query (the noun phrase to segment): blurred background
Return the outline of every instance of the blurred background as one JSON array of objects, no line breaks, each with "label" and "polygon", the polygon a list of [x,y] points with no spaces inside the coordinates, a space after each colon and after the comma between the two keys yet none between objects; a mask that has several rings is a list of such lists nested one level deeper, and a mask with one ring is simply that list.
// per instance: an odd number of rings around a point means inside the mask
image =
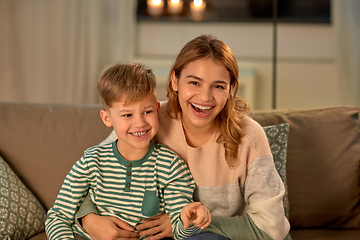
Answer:
[{"label": "blurred background", "polygon": [[311,108],[338,105],[360,105],[360,0],[354,0],[199,0],[75,0],[0,0],[0,101],[52,103],[99,103],[96,87],[96,82],[102,71],[118,61],[140,62],[154,69],[158,83],[157,89],[159,100],[166,100],[165,83],[174,59],[185,43],[201,34],[213,34],[229,45],[236,55],[240,70],[240,88],[238,94],[247,100],[253,109],[290,108]]}]

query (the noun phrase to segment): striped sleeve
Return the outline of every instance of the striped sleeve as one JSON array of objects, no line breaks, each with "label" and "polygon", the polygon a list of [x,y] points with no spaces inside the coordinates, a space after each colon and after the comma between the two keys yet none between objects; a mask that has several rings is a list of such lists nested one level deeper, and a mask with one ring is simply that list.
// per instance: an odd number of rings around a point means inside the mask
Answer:
[{"label": "striped sleeve", "polygon": [[200,233],[201,229],[198,227],[191,226],[185,230],[184,226],[180,218],[180,213],[183,207],[189,203],[193,202],[193,193],[195,189],[195,183],[189,170],[184,161],[172,152],[168,150],[166,150],[161,152],[163,154],[173,156],[173,158],[167,170],[169,171],[167,175],[167,185],[164,190],[165,208],[166,213],[169,215],[172,224],[173,230],[173,234],[175,239],[182,239]]},{"label": "striped sleeve", "polygon": [[76,162],[66,177],[61,188],[53,207],[48,211],[48,215],[47,219],[45,223],[46,233],[49,240],[74,239],[73,235],[72,226],[74,223],[74,219],[75,213],[81,204],[87,194],[89,186],[87,176],[90,174],[86,165],[84,162],[84,156],[77,162]]}]

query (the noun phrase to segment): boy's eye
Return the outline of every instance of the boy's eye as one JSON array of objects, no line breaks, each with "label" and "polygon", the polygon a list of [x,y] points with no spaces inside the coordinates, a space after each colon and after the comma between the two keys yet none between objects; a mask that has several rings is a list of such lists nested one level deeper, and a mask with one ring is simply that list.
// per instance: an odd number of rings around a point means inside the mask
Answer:
[{"label": "boy's eye", "polygon": [[145,111],[145,114],[149,114],[153,112],[152,110],[147,110],[149,111]]},{"label": "boy's eye", "polygon": [[129,114],[124,114],[123,117],[131,117],[133,115]]}]

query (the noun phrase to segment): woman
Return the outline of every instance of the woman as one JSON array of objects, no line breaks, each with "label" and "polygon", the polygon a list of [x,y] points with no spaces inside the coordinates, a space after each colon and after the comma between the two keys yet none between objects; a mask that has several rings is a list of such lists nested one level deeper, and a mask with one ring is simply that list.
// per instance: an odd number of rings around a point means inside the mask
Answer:
[{"label": "woman", "polygon": [[[161,105],[159,117],[159,129],[156,140],[166,145],[180,155],[188,165],[197,185],[194,200],[199,201],[210,210],[212,217],[212,223],[208,228],[204,229],[202,234],[191,237],[191,239],[284,239],[289,231],[290,227],[284,213],[282,200],[285,193],[284,186],[274,166],[271,153],[265,133],[260,125],[247,116],[250,109],[244,100],[236,96],[238,85],[238,67],[235,56],[229,47],[220,40],[208,35],[202,35],[188,42],[180,52],[171,70],[168,82],[168,101]],[[83,226],[94,239],[118,239],[122,237],[138,237],[134,232],[117,219],[98,216],[89,211],[82,218]],[[141,236],[151,236],[146,239],[158,239],[171,236],[171,224],[165,213],[155,218],[147,221],[136,228]]]}]

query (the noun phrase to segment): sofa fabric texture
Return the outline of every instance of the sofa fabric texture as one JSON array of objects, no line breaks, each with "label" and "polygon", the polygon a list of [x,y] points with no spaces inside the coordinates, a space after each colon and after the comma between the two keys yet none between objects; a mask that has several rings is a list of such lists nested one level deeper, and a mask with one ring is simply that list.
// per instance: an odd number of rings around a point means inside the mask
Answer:
[{"label": "sofa fabric texture", "polygon": [[[286,161],[287,145],[289,130],[289,123],[281,123],[283,124],[272,125],[263,127],[267,137],[273,158],[275,167],[284,184],[285,190],[285,194],[283,198],[284,210],[286,218],[289,220],[289,208],[288,191],[287,187],[286,168]],[[285,239],[286,240],[292,240],[291,234],[289,232]]]},{"label": "sofa fabric texture", "polygon": [[317,109],[302,111],[278,111],[255,113],[254,117],[261,125],[275,124],[286,122],[290,124],[290,129],[288,141],[288,147],[287,182],[289,187],[290,219],[292,229],[315,228],[330,228],[344,229],[360,227],[360,206],[359,202],[360,190],[360,128],[359,109],[355,107],[332,107],[334,108]]},{"label": "sofa fabric texture", "polygon": [[[255,111],[252,117],[263,126],[267,126],[285,123],[290,124],[286,155],[286,175],[289,205],[289,216],[291,227],[291,235],[294,240],[317,240],[321,239],[348,240],[359,239],[360,233],[360,123],[359,115],[360,108],[353,106],[339,106],[314,109],[298,110],[285,110]],[[105,127],[99,116],[101,105],[49,104],[21,103],[0,102],[0,155],[28,189],[32,192],[46,211],[53,205],[63,181],[72,166],[83,154],[84,150],[99,143],[109,135],[112,129]],[[34,240],[42,240],[47,239],[43,231],[29,239]]]},{"label": "sofa fabric texture", "polygon": [[18,177],[12,170],[0,155],[0,234],[0,239],[26,239],[44,231],[44,222],[46,218],[46,214],[45,210],[34,195],[26,187]]},{"label": "sofa fabric texture", "polygon": [[285,190],[285,195],[283,199],[285,216],[289,219],[289,205],[288,194],[286,174],[286,159],[287,145],[289,130],[289,123],[282,123],[282,124],[267,126],[263,127],[266,134],[274,161],[275,167],[281,178],[284,184]]}]

